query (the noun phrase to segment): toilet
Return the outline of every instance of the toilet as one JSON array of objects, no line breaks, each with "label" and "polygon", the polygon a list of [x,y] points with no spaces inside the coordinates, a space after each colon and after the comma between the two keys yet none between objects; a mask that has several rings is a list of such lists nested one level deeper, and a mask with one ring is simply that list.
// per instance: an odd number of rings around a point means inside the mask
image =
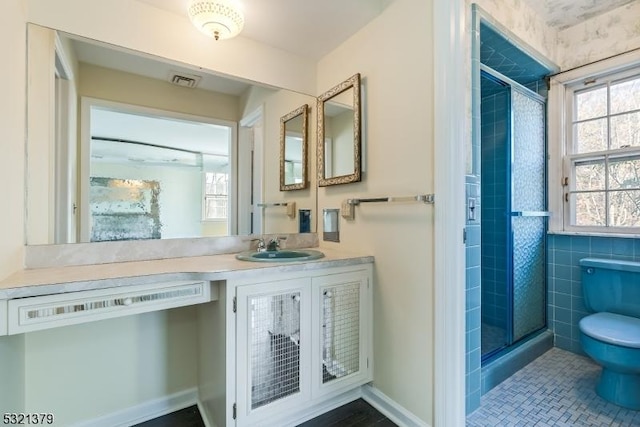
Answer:
[{"label": "toilet", "polygon": [[592,258],[580,259],[582,286],[586,308],[594,313],[583,318],[579,323],[581,344],[585,353],[602,366],[602,373],[596,388],[597,394],[604,399],[620,406],[635,410],[640,410],[640,262]]}]

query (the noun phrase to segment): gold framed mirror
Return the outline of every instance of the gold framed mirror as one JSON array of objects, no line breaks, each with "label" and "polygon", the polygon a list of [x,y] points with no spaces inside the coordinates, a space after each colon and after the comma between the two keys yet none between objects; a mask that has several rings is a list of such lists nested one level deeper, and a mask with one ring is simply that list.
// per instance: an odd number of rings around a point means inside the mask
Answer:
[{"label": "gold framed mirror", "polygon": [[280,191],[286,191],[304,189],[308,187],[307,168],[308,123],[308,105],[306,104],[292,111],[280,119]]},{"label": "gold framed mirror", "polygon": [[361,181],[361,126],[360,91],[360,74],[357,73],[318,97],[317,142],[318,172],[318,186],[328,186]]}]

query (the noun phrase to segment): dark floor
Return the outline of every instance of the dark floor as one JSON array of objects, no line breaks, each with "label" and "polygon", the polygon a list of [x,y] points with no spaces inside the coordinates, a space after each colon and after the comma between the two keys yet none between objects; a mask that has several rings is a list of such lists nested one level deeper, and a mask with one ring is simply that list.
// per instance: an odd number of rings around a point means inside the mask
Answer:
[{"label": "dark floor", "polygon": [[[357,400],[319,416],[300,425],[300,427],[395,427],[396,425],[370,405],[362,399]],[[133,427],[205,427],[196,406],[193,406],[140,424]]]},{"label": "dark floor", "polygon": [[344,405],[329,412],[319,416],[300,425],[299,427],[368,427],[372,426],[379,427],[395,427],[395,424],[369,404],[362,399],[359,399],[348,404]]},{"label": "dark floor", "polygon": [[156,418],[139,424],[133,427],[204,427],[205,425],[201,417],[198,409],[196,405]]}]

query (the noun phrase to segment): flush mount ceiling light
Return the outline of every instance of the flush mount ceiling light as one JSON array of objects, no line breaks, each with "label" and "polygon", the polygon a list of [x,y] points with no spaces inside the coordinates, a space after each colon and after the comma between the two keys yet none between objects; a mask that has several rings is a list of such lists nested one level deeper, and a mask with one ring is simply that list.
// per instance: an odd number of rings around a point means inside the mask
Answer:
[{"label": "flush mount ceiling light", "polygon": [[232,0],[191,0],[188,9],[188,14],[191,21],[198,29],[207,35],[217,40],[222,40],[232,38],[239,34],[244,25],[244,17],[242,12],[237,3]]}]

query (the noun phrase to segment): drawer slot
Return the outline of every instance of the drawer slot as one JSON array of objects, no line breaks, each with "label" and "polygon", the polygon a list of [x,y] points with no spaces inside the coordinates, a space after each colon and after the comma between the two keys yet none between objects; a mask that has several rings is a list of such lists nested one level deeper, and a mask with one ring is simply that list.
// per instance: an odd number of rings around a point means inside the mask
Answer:
[{"label": "drawer slot", "polygon": [[207,302],[211,301],[211,286],[209,282],[199,281],[178,281],[151,284],[68,293],[10,300],[8,304],[8,334],[15,334],[130,315]]},{"label": "drawer slot", "polygon": [[7,321],[8,317],[7,312],[7,301],[5,300],[0,300],[0,336],[7,335],[8,328],[7,325]]}]

